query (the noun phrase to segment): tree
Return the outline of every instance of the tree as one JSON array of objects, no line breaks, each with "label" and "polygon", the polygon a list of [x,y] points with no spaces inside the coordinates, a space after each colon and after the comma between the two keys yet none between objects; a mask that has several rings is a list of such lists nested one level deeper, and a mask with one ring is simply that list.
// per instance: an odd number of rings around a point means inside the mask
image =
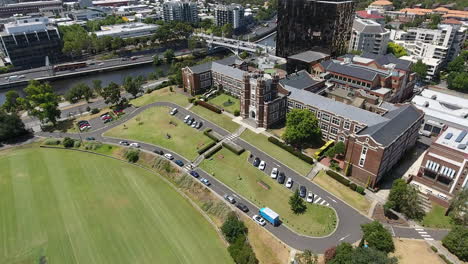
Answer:
[{"label": "tree", "polygon": [[82,95],[80,89],[80,84],[78,84],[68,90],[66,94],[64,96],[65,100],[66,100],[73,104],[74,103],[78,102],[81,99]]},{"label": "tree", "polygon": [[26,98],[19,98],[23,108],[28,110],[29,114],[38,118],[41,123],[51,122],[55,127],[57,120],[60,116],[61,112],[58,108],[59,99],[58,95],[54,92],[52,87],[47,83],[41,83],[36,80],[32,80],[24,90],[26,94]]},{"label": "tree", "polygon": [[83,83],[82,83],[81,87],[81,91],[84,99],[85,99],[87,103],[89,103],[89,99],[93,97],[94,95],[93,91],[87,84]]},{"label": "tree", "polygon": [[221,28],[222,32],[224,35],[224,37],[231,38],[233,33],[233,28],[232,24],[228,24],[230,23],[223,25]]},{"label": "tree", "polygon": [[338,155],[344,155],[346,151],[344,142],[340,141],[336,143],[333,148],[335,149],[335,153]]},{"label": "tree", "polygon": [[175,54],[173,50],[171,49],[167,49],[164,53],[164,55],[163,53],[165,59],[168,64],[171,64],[173,62],[175,58]]},{"label": "tree", "polygon": [[229,245],[228,250],[228,251],[236,264],[255,264],[259,263],[252,248],[248,242],[244,234],[243,234],[238,237],[237,237],[235,241]]},{"label": "tree", "polygon": [[100,96],[102,95],[103,88],[102,87],[102,81],[100,80],[94,80],[92,81],[93,85],[93,89],[96,94]]},{"label": "tree", "polygon": [[344,242],[337,246],[335,251],[335,255],[333,259],[326,263],[337,264],[345,264],[349,263],[349,260],[352,259],[353,249],[352,245]]},{"label": "tree", "polygon": [[455,226],[442,241],[442,244],[452,253],[457,256],[460,260],[464,261],[468,261],[468,228],[461,226]]},{"label": "tree", "polygon": [[133,79],[131,76],[127,76],[124,81],[124,88],[128,93],[132,94],[132,95],[135,99],[137,94],[138,96],[138,93],[142,92],[142,80],[137,78]]},{"label": "tree", "polygon": [[385,206],[386,209],[392,209],[398,212],[405,214],[408,218],[420,220],[424,217],[424,211],[421,206],[419,199],[418,192],[413,186],[409,185],[402,179],[396,179],[393,183],[387,202]]},{"label": "tree", "polygon": [[300,197],[298,188],[297,188],[291,197],[290,196],[289,203],[290,207],[294,214],[300,214],[304,213],[307,208],[303,199]]},{"label": "tree", "polygon": [[328,248],[325,252],[324,255],[324,259],[325,263],[327,263],[333,259],[336,255],[336,249],[338,248],[334,247],[330,247],[332,248]]},{"label": "tree", "polygon": [[158,66],[162,64],[162,62],[158,55],[154,55],[156,56],[153,56],[153,64],[154,66]]},{"label": "tree", "polygon": [[120,88],[116,83],[112,82],[108,84],[108,86],[104,88],[102,92],[102,96],[104,99],[106,104],[110,104],[115,105],[119,104],[121,100]]},{"label": "tree", "polygon": [[422,81],[426,78],[428,67],[427,65],[422,62],[422,60],[418,60],[415,64],[412,65],[411,70],[416,74],[418,81]]},{"label": "tree", "polygon": [[389,42],[388,44],[387,51],[388,53],[392,53],[394,55],[398,58],[402,56],[408,55],[405,49],[401,46],[393,42]]},{"label": "tree", "polygon": [[10,114],[9,114],[2,109],[0,109],[0,142],[16,138],[23,135],[27,133],[24,124],[19,116],[14,112]]},{"label": "tree", "polygon": [[457,90],[461,92],[468,92],[468,72],[464,72],[458,73],[453,72],[449,74],[449,76],[447,80],[449,89],[452,89]]},{"label": "tree", "polygon": [[308,144],[312,144],[317,142],[321,140],[321,132],[318,123],[317,119],[313,113],[306,109],[294,109],[287,113],[286,128],[285,132],[283,135],[283,139],[288,143],[300,147],[302,147]]},{"label": "tree", "polygon": [[383,225],[377,221],[373,221],[372,223],[366,224],[361,225],[361,228],[364,234],[363,238],[367,243],[369,247],[374,248],[380,251],[387,253],[393,252],[395,249],[393,242],[392,237],[389,231],[383,227]]},{"label": "tree", "polygon": [[453,198],[450,203],[449,210],[448,208],[449,215],[454,222],[455,223],[459,225],[466,226],[468,225],[468,189],[464,187],[464,189],[456,194]]},{"label": "tree", "polygon": [[5,101],[2,107],[5,111],[10,113],[17,112],[21,109],[21,107],[18,101],[19,95],[16,91],[12,90],[9,91],[5,93]]},{"label": "tree", "polygon": [[139,150],[137,149],[128,149],[125,155],[126,159],[130,162],[133,163],[137,162],[139,159]]},{"label": "tree", "polygon": [[74,145],[74,141],[75,143],[74,139],[68,138],[70,137],[65,137],[63,141],[63,143],[62,143],[65,148],[72,148]]},{"label": "tree", "polygon": [[243,222],[238,219],[237,215],[233,212],[231,212],[223,224],[221,228],[221,230],[223,233],[226,239],[229,243],[233,243],[237,240],[236,239],[242,236],[244,236],[247,231],[247,228]]}]

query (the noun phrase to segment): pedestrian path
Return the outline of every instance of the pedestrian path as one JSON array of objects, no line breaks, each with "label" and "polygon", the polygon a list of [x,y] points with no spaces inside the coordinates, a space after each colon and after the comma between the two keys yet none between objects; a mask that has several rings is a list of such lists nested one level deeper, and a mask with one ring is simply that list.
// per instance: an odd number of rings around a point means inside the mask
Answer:
[{"label": "pedestrian path", "polygon": [[415,228],[415,229],[423,239],[429,241],[433,241],[434,239],[422,228]]}]

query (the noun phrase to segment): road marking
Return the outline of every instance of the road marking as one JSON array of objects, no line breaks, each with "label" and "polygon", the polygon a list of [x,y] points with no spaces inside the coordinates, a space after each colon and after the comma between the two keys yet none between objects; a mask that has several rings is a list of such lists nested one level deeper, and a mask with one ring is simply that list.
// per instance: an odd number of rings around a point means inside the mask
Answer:
[{"label": "road marking", "polygon": [[327,202],[325,200],[321,200],[323,201],[319,204],[322,205]]},{"label": "road marking", "polygon": [[319,197],[313,202],[315,203],[317,203],[323,198]]},{"label": "road marking", "polygon": [[427,232],[421,231],[417,232],[420,234],[427,234]]},{"label": "road marking", "polygon": [[396,236],[393,226],[390,226],[392,232],[394,237]]},{"label": "road marking", "polygon": [[335,203],[337,203],[337,201],[333,199],[329,196],[327,196],[329,199]]},{"label": "road marking", "polygon": [[423,231],[425,230],[421,228],[417,228],[414,230],[419,231]]},{"label": "road marking", "polygon": [[325,206],[330,206],[329,202],[328,204],[327,202]]},{"label": "road marking", "polygon": [[350,234],[348,234],[348,235],[339,239],[339,241],[341,241],[350,236]]},{"label": "road marking", "polygon": [[279,168],[282,167],[278,164],[273,162],[273,164]]},{"label": "road marking", "polygon": [[432,237],[429,235],[420,235],[423,237]]},{"label": "road marking", "polygon": [[435,240],[432,238],[423,238],[426,240],[431,241]]}]

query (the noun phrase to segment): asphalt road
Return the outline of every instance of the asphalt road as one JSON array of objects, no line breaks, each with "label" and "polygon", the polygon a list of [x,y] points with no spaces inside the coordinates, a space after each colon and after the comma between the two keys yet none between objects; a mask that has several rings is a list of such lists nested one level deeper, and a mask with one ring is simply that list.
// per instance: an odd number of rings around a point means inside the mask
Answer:
[{"label": "asphalt road", "polygon": [[[336,245],[342,242],[348,242],[353,243],[362,238],[360,225],[372,221],[344,202],[321,188],[306,178],[300,175],[290,168],[265,153],[239,138],[236,138],[232,140],[242,146],[254,156],[266,161],[267,165],[265,172],[267,178],[273,167],[277,167],[281,171],[285,173],[286,177],[291,177],[294,181],[293,190],[300,185],[304,186],[310,191],[324,199],[336,211],[338,222],[336,230],[330,235],[326,237],[311,237],[298,234],[291,230],[286,225],[281,225],[277,227],[267,224],[265,228],[283,242],[292,247],[299,250],[310,249],[318,253],[322,253],[328,248]],[[194,113],[174,104],[165,102],[158,102],[138,108],[131,107],[126,110],[126,114],[121,118],[111,123],[105,124],[98,118],[94,120],[90,120],[92,127],[91,131],[79,134],[55,133],[49,133],[41,132],[36,134],[40,136],[49,137],[67,137],[80,138],[93,137],[97,140],[106,143],[117,144],[123,139],[105,137],[101,135],[106,131],[127,121],[139,113],[149,108],[156,106],[167,106],[169,112],[171,108],[177,107],[179,111],[176,117],[182,119],[189,114],[197,120],[203,120],[203,126],[201,129],[211,128],[218,133],[225,137],[230,135],[229,132],[211,122],[202,118]],[[204,171],[199,168],[194,169],[203,177],[208,179],[211,183],[210,189],[215,193],[221,196],[225,194],[233,194],[237,201],[243,203],[248,206],[249,210],[248,215],[251,216],[258,213],[259,208]],[[393,235],[397,237],[424,239],[419,232],[413,228],[392,226],[387,226]],[[186,165],[191,162],[177,153],[154,145],[143,142],[138,142],[144,151],[152,151],[156,149],[161,149],[166,153],[170,153],[174,156],[174,160],[182,160]],[[442,239],[448,232],[444,230],[434,230],[426,229],[424,232],[434,239]]]}]

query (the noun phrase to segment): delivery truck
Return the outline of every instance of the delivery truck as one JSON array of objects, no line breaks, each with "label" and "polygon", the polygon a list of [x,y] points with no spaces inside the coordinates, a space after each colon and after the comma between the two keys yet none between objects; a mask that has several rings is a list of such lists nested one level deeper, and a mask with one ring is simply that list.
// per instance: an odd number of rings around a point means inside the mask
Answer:
[{"label": "delivery truck", "polygon": [[274,226],[278,226],[280,223],[279,215],[268,207],[264,207],[266,208],[261,208],[259,211],[260,216],[263,217],[263,218]]}]

